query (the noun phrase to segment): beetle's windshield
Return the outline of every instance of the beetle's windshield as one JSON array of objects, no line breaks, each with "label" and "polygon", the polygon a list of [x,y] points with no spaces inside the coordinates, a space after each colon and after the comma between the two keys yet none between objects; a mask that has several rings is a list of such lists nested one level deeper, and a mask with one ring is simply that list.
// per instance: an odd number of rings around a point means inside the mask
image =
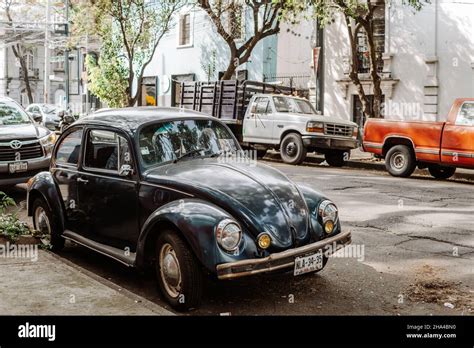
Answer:
[{"label": "beetle's windshield", "polygon": [[139,142],[139,150],[143,164],[147,167],[169,162],[197,156],[204,157],[217,156],[227,152],[237,152],[238,146],[230,132],[221,123],[211,120],[188,120],[171,121],[158,123],[147,126],[140,131]]},{"label": "beetle's windshield", "polygon": [[17,105],[13,102],[7,101],[0,101],[0,126],[11,125],[16,125],[27,124],[31,123],[31,120],[25,112]]},{"label": "beetle's windshield", "polygon": [[316,112],[312,105],[308,101],[301,99],[281,96],[277,96],[272,98],[273,99],[277,112],[286,113],[310,114],[316,114]]}]

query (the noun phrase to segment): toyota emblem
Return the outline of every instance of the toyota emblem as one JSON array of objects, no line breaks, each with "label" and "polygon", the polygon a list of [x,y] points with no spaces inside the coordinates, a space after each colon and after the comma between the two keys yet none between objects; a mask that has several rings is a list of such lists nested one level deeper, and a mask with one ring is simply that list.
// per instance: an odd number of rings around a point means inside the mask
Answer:
[{"label": "toyota emblem", "polygon": [[14,140],[10,142],[10,147],[13,149],[20,149],[22,146],[22,142],[18,140]]}]

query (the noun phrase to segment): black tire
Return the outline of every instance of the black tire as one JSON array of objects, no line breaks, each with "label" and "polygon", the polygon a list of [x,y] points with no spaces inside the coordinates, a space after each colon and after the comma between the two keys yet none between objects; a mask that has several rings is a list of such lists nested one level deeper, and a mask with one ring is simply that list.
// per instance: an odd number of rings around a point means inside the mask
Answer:
[{"label": "black tire", "polygon": [[[61,236],[63,231],[61,231],[59,227],[53,218],[53,215],[46,201],[42,198],[36,198],[33,203],[32,207],[33,217],[33,222],[34,228],[44,234],[47,234],[49,237],[50,249],[53,251],[58,251],[64,248],[65,243],[65,239]],[[44,212],[45,216],[40,216]]]},{"label": "black tire", "polygon": [[267,149],[263,150],[262,149],[258,149],[257,151],[256,149],[257,159],[259,159],[263,158],[266,154],[267,153]]},{"label": "black tire", "polygon": [[454,175],[456,168],[454,167],[450,167],[438,165],[431,165],[427,168],[432,176],[437,179],[447,179]]},{"label": "black tire", "polygon": [[[197,308],[201,301],[203,291],[204,277],[199,262],[184,240],[174,230],[165,230],[157,239],[155,252],[156,256],[156,272],[160,289],[167,302],[175,309],[179,311],[186,311],[193,308]],[[167,259],[160,257],[161,253],[171,247],[170,257],[173,262],[178,262],[178,280],[174,279],[168,275],[169,280],[167,280],[165,275],[166,271],[160,261]],[[173,271],[173,264],[169,264],[170,270]],[[178,283],[174,287],[173,280]]]},{"label": "black tire", "polygon": [[414,171],[416,167],[416,159],[412,149],[405,145],[397,145],[389,149],[385,157],[385,164],[386,168],[391,175],[397,177],[409,177]]},{"label": "black tire", "polygon": [[296,133],[288,133],[283,139],[280,146],[280,152],[282,160],[286,163],[296,165],[302,163],[306,157],[307,151],[303,143],[302,139],[300,135]]},{"label": "black tire", "polygon": [[345,163],[345,159],[344,159],[346,151],[331,151],[325,154],[325,159],[328,164],[333,167],[342,167]]}]

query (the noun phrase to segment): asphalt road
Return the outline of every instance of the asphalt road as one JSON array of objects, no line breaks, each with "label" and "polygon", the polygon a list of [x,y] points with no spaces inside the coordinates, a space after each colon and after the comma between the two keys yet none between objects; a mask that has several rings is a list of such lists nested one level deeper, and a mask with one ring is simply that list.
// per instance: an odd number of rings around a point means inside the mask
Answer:
[{"label": "asphalt road", "polygon": [[[269,275],[226,282],[209,282],[201,308],[188,313],[192,315],[313,315],[456,314],[473,315],[474,302],[474,184],[469,182],[441,181],[421,176],[404,179],[393,178],[385,173],[346,168],[338,169],[321,166],[291,166],[273,162],[265,163],[284,171],[296,183],[307,185],[323,192],[338,205],[343,228],[352,231],[354,254],[330,259],[325,269],[320,273],[294,277],[290,274]],[[153,274],[140,274],[113,261],[79,246],[69,244],[59,256],[125,289],[169,309],[159,295]],[[19,202],[24,198],[24,192],[18,189],[12,193]]]}]

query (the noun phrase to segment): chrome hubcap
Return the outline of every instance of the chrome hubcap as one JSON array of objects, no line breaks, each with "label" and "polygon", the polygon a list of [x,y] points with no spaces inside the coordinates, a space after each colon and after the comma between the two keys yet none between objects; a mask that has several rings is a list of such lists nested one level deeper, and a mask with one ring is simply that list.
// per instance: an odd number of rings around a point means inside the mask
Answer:
[{"label": "chrome hubcap", "polygon": [[170,296],[174,298],[178,297],[181,292],[181,274],[179,262],[176,254],[173,248],[170,244],[166,243],[162,247],[160,251],[160,273],[165,289]]},{"label": "chrome hubcap", "polygon": [[42,207],[37,207],[35,211],[35,229],[39,231],[41,234],[46,235],[50,235],[51,233],[51,228],[49,219],[45,211]]},{"label": "chrome hubcap", "polygon": [[396,152],[391,158],[391,166],[397,170],[400,170],[404,168],[406,163],[405,157],[402,153]]}]

